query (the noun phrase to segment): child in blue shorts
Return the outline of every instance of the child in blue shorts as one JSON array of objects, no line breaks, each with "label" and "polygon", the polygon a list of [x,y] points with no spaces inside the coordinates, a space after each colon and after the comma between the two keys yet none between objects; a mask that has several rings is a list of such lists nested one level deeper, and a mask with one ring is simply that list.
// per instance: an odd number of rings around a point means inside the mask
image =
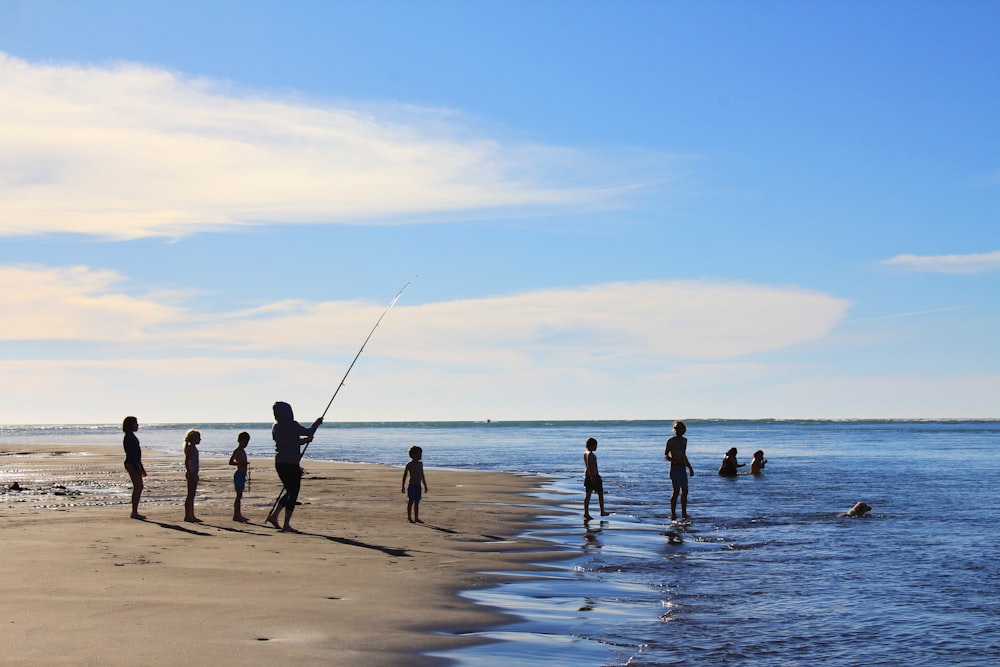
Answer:
[{"label": "child in blue shorts", "polygon": [[[405,467],[402,480],[402,492],[406,493],[408,501],[407,508],[408,520],[412,523],[423,523],[419,517],[419,503],[422,497],[421,484],[424,492],[427,492],[427,485],[422,462],[422,448],[413,444],[408,451],[411,460]],[[409,485],[406,483],[409,476]]]},{"label": "child in blue shorts", "polygon": [[249,519],[242,515],[241,508],[241,503],[242,497],[247,481],[249,464],[246,449],[250,440],[250,434],[245,431],[238,434],[238,446],[233,452],[229,460],[229,465],[233,465],[237,467],[233,480],[236,494],[234,505],[234,511],[233,520],[239,522],[248,523]]}]

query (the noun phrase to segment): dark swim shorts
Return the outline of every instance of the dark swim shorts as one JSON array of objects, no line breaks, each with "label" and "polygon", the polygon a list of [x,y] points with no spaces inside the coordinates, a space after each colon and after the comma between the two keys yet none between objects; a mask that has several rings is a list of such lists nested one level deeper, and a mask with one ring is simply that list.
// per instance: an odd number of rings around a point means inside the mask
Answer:
[{"label": "dark swim shorts", "polygon": [[685,490],[688,489],[688,474],[685,466],[681,465],[678,465],[671,463],[669,475],[673,486],[676,488]]},{"label": "dark swim shorts", "polygon": [[592,481],[590,477],[585,477],[584,482],[585,491],[587,491],[599,493],[603,493],[603,481],[601,477],[597,475],[596,480]]}]

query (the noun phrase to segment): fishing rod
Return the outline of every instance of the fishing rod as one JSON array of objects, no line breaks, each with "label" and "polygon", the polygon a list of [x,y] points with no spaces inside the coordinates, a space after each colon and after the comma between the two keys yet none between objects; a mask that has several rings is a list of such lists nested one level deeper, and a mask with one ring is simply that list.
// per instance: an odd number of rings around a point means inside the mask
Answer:
[{"label": "fishing rod", "polygon": [[[319,419],[324,419],[334,400],[345,383],[348,376],[386,314],[391,310],[407,287],[411,284],[412,280],[405,283],[381,314],[367,336],[350,364]],[[278,505],[285,490],[283,485],[282,489],[275,501],[268,515],[270,517],[274,512]],[[301,451],[299,457],[300,463],[311,441],[309,441]]]},{"label": "fishing rod", "polygon": [[405,289],[413,282],[408,280],[395,296],[380,316],[364,341],[356,355],[347,369],[340,383],[337,387],[326,407],[321,415],[320,419],[324,418],[333,402],[340,390],[344,385],[349,374],[382,320],[399,299]]}]

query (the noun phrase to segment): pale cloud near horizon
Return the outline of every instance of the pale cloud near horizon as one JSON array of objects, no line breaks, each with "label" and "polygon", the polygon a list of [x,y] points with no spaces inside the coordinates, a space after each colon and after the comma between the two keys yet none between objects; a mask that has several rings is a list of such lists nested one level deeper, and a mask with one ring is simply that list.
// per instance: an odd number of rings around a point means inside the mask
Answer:
[{"label": "pale cloud near horizon", "polygon": [[[352,396],[411,396],[409,407],[429,418],[460,414],[457,408],[480,397],[483,403],[495,403],[500,395],[506,396],[507,409],[529,413],[553,396],[579,396],[579,403],[614,386],[620,390],[601,401],[607,409],[628,409],[631,392],[656,393],[658,387],[677,385],[677,373],[690,377],[693,369],[711,385],[712,364],[724,364],[716,377],[765,374],[769,371],[744,360],[750,355],[802,344],[825,337],[842,321],[850,304],[842,299],[809,290],[728,282],[686,281],[649,281],[548,289],[473,299],[411,305],[401,302],[387,316],[366,349],[365,372],[352,380]],[[289,301],[220,313],[199,311],[199,294],[129,294],[127,277],[98,268],[0,267],[0,308],[5,313],[4,340],[31,344],[31,353],[0,362],[11,406],[78,395],[80,411],[87,402],[118,405],[149,401],[150,414],[211,412],[217,421],[246,418],[246,408],[297,391],[312,398],[330,391],[386,305],[362,301],[326,302]],[[380,410],[377,399],[364,408],[347,403],[350,410]]]},{"label": "pale cloud near horizon", "polygon": [[[60,232],[129,239],[147,236],[178,236],[200,230],[253,224],[412,221],[498,210],[609,205],[615,193],[632,189],[643,179],[623,168],[618,184],[609,185],[609,167],[589,179],[587,169],[603,162],[597,156],[553,146],[506,143],[474,134],[454,112],[385,104],[379,106],[302,100],[294,96],[238,91],[222,82],[186,77],[163,69],[126,63],[107,66],[32,63],[0,54],[0,236]],[[636,168],[648,174],[660,171],[638,163],[651,155],[636,159]]]},{"label": "pale cloud near horizon", "polygon": [[901,255],[882,261],[883,265],[902,268],[914,271],[935,273],[958,274],[970,274],[991,271],[1000,269],[1000,250],[986,253],[956,254],[929,256],[925,256],[909,254]]},{"label": "pale cloud near horizon", "polygon": [[[451,364],[572,363],[652,355],[665,358],[728,359],[805,342],[824,336],[843,318],[850,304],[842,299],[809,290],[728,282],[688,281],[637,281],[529,291],[515,294],[414,305],[398,304],[391,314],[392,326],[383,326],[378,335],[395,357],[426,362]],[[127,294],[127,278],[113,271],[83,267],[0,266],[0,307],[6,315],[1,339],[27,341],[64,340],[127,342],[147,351],[175,348],[300,356],[321,349],[348,349],[361,341],[386,306],[364,301],[321,302],[283,301],[230,312],[199,312],[196,295],[187,297],[175,293]]]},{"label": "pale cloud near horizon", "polygon": [[[970,401],[968,396],[994,396],[1000,379],[994,376],[864,378],[838,375],[838,368],[782,361],[766,353],[825,340],[845,319],[850,303],[826,294],[793,288],[718,281],[651,281],[550,289],[425,304],[406,303],[410,293],[385,317],[330,416],[334,420],[656,418],[735,417],[982,417],[991,414],[988,399]],[[270,402],[288,399],[310,420],[320,412],[385,304],[362,301],[323,302],[285,301],[214,314],[201,310],[199,293],[131,293],[129,276],[87,267],[0,266],[0,308],[5,314],[4,339],[33,345],[0,362],[4,381],[0,394],[11,423],[114,423],[129,412],[151,422],[268,421]]]}]

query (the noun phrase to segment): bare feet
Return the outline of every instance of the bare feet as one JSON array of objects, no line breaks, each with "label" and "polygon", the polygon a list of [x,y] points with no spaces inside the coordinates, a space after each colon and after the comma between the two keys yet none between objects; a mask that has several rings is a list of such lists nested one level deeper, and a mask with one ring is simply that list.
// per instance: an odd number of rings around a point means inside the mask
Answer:
[{"label": "bare feet", "polygon": [[586,514],[583,517],[585,521],[589,521],[593,519],[592,515]]},{"label": "bare feet", "polygon": [[130,518],[140,520],[145,520],[147,516],[137,513],[138,512],[133,512],[130,516]]},{"label": "bare feet", "polygon": [[292,533],[298,533],[301,532],[295,529],[290,526],[286,526],[281,529],[281,532]]},{"label": "bare feet", "polygon": [[601,514],[601,516],[610,516],[610,512],[602,511]]},{"label": "bare feet", "polygon": [[233,516],[233,521],[244,523],[249,523],[250,521],[247,517],[243,516]]},{"label": "bare feet", "polygon": [[202,520],[192,516],[193,517],[185,517],[184,521],[186,522],[193,523],[203,523],[203,521]]},{"label": "bare feet", "polygon": [[276,519],[277,518],[272,515],[270,515],[266,518],[266,522],[269,523],[275,528],[280,530],[281,528]]}]

